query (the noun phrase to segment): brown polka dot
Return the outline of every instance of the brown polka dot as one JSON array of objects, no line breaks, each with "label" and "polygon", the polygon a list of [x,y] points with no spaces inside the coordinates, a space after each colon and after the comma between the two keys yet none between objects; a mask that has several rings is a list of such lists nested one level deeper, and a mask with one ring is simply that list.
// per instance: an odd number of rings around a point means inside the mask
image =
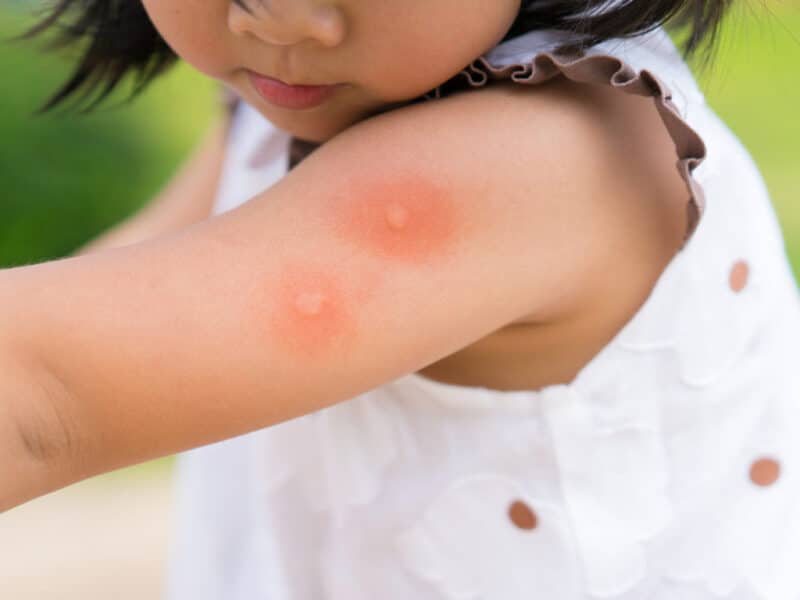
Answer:
[{"label": "brown polka dot", "polygon": [[729,284],[731,289],[736,292],[740,291],[746,286],[749,273],[749,267],[746,261],[740,260],[735,262],[731,269],[729,276]]},{"label": "brown polka dot", "polygon": [[768,486],[773,484],[778,478],[780,474],[780,464],[776,460],[769,458],[760,458],[752,463],[750,470],[750,478],[755,485],[764,486]]},{"label": "brown polka dot", "polygon": [[524,501],[516,500],[510,505],[508,513],[511,520],[515,525],[521,529],[529,530],[535,528],[537,524],[537,518],[534,512]]}]

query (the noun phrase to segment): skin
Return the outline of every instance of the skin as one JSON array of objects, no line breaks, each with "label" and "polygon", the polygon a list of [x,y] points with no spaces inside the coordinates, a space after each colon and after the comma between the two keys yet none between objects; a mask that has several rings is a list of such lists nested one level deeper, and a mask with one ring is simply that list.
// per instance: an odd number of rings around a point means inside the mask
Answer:
[{"label": "skin", "polygon": [[270,320],[268,334],[271,339],[282,341],[290,352],[310,360],[326,355],[336,350],[346,349],[346,343],[356,335],[357,321],[351,302],[346,291],[342,289],[338,278],[322,265],[314,267],[312,261],[304,260],[296,265],[288,264],[278,279],[278,285],[271,295],[275,302],[275,309]]},{"label": "skin", "polygon": [[[175,52],[198,70],[230,87],[276,126],[302,139],[324,142],[355,123],[424,94],[452,76],[503,38],[519,12],[520,0],[381,0],[373,3],[360,0],[244,0],[244,7],[230,0],[142,0],[152,22]],[[458,237],[458,210],[444,183],[426,180],[411,172],[387,176],[350,179],[347,185],[332,191],[324,227],[369,255],[393,263],[417,268],[446,258]],[[264,293],[274,304],[268,328],[273,339],[284,340],[288,351],[312,361],[321,353],[339,349],[358,332],[354,296],[362,301],[370,293],[343,288],[339,265],[324,265],[313,257],[301,257],[287,263],[276,287]],[[246,70],[300,85],[346,83],[344,87],[320,106],[297,111],[276,106],[263,99],[252,86]],[[359,278],[378,287],[385,274]]]},{"label": "skin", "polygon": [[[509,29],[520,9],[520,0],[356,0],[247,0],[249,12],[231,0],[143,0],[143,4],[158,32],[181,58],[203,73],[228,85],[276,126],[302,139],[323,142],[359,121],[428,92],[498,43]],[[348,84],[320,106],[304,110],[285,109],[269,104],[255,91],[247,75],[247,69],[295,85]]]},{"label": "skin", "polygon": [[391,263],[422,267],[446,258],[457,241],[459,227],[457,206],[448,189],[442,184],[409,172],[409,174],[395,174],[390,178],[360,178],[351,180],[342,190],[333,192],[328,208],[333,229],[343,240],[355,244],[364,251]]}]

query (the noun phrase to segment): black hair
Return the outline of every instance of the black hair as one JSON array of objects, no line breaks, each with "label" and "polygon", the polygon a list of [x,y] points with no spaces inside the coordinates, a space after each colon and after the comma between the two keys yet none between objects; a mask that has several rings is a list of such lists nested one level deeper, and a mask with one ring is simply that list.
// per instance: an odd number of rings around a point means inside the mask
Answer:
[{"label": "black hair", "polygon": [[[70,77],[38,111],[43,112],[63,103],[67,98],[79,95],[79,101],[85,101],[84,112],[89,111],[103,100],[130,74],[134,77],[133,97],[143,90],[152,80],[176,62],[176,56],[156,30],[139,0],[54,0],[52,5],[41,20],[16,39],[29,39],[51,29],[58,29],[56,37],[49,42],[48,48],[61,48],[78,45],[81,54],[76,67]],[[689,30],[682,46],[684,58],[689,58],[704,47],[705,63],[711,55],[722,19],[733,0],[523,0],[520,12],[502,41],[535,29],[558,29],[574,33],[573,42],[563,50],[584,49],[611,38],[630,37],[650,31],[661,25]],[[243,0],[233,0],[241,6]]]}]

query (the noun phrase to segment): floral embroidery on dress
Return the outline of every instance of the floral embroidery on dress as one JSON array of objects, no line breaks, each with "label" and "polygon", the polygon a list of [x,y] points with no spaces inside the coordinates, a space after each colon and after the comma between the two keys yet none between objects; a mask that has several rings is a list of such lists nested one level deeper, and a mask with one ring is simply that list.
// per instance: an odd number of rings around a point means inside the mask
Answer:
[{"label": "floral embroidery on dress", "polygon": [[[593,396],[583,396],[578,389],[567,386],[556,386],[545,389],[543,396],[543,412],[550,431],[567,512],[574,529],[578,549],[585,571],[586,591],[599,597],[611,597],[631,589],[644,579],[648,567],[644,543],[663,531],[672,519],[672,506],[667,494],[668,468],[659,420],[654,399],[635,392],[629,378],[615,376],[612,369],[605,391],[599,385]],[[616,423],[602,412],[607,407],[616,415],[626,415]],[[634,410],[623,412],[613,405],[620,403]]]},{"label": "floral embroidery on dress", "polygon": [[755,597],[772,600],[795,600],[800,597],[800,502],[800,471],[796,466],[800,451],[800,440],[793,428],[785,425],[797,421],[797,399],[794,391],[800,389],[800,376],[791,366],[792,361],[787,342],[786,357],[771,363],[762,352],[754,351],[739,368],[737,387],[719,385],[725,404],[724,412],[713,406],[700,407],[695,412],[693,422],[687,421],[671,438],[669,451],[674,472],[673,493],[678,517],[673,525],[653,547],[653,560],[666,576],[676,581],[702,583],[717,598],[752,589]]},{"label": "floral embroidery on dress", "polygon": [[330,511],[337,523],[341,523],[347,507],[370,503],[380,491],[383,473],[395,460],[401,458],[410,459],[418,454],[413,432],[401,408],[389,399],[376,397],[368,392],[345,402],[293,419],[270,428],[261,448],[264,482],[268,492],[274,492],[294,477],[303,490],[306,500],[313,509],[319,511]]},{"label": "floral embroidery on dress", "polygon": [[569,524],[564,511],[557,506],[530,496],[522,483],[497,474],[477,474],[456,481],[450,485],[428,506],[419,520],[394,539],[404,567],[413,575],[432,584],[447,600],[530,600],[533,591],[538,598],[580,599],[581,573],[574,551]]}]

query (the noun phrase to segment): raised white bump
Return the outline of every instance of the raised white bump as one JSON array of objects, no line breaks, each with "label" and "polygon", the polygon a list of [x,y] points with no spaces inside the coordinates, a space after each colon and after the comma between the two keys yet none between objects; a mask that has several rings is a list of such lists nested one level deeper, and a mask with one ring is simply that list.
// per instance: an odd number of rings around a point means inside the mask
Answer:
[{"label": "raised white bump", "polygon": [[388,205],[386,209],[386,221],[389,227],[396,230],[404,228],[408,221],[408,210],[400,204],[395,202]]},{"label": "raised white bump", "polygon": [[295,302],[295,306],[298,311],[306,315],[313,316],[320,314],[322,310],[322,304],[324,303],[325,299],[324,295],[318,292],[304,292],[297,295]]}]

